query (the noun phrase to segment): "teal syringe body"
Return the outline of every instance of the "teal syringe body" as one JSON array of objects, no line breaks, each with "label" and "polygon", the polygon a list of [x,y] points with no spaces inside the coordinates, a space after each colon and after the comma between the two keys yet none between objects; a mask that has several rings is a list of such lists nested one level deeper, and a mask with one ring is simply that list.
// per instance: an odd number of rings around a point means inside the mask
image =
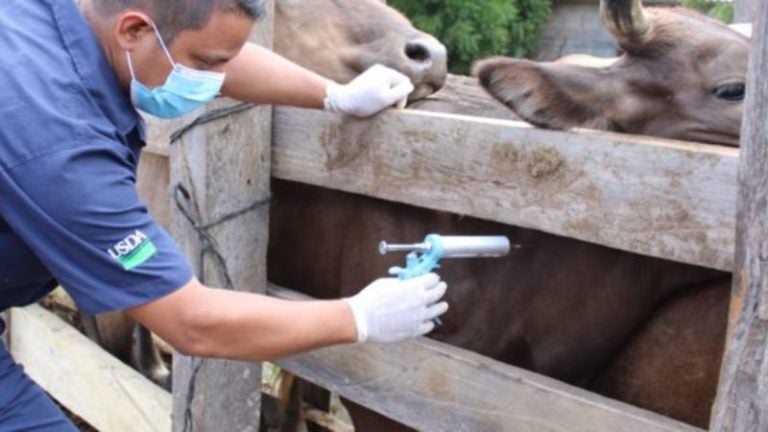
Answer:
[{"label": "teal syringe body", "polygon": [[445,236],[437,234],[428,234],[422,243],[412,244],[389,244],[381,242],[378,250],[383,254],[390,252],[409,252],[406,258],[406,267],[394,267],[389,270],[390,274],[395,275],[401,279],[410,279],[430,272],[440,267],[439,263],[442,258],[474,258],[497,257],[507,255],[510,250],[510,243],[508,238],[504,236]]},{"label": "teal syringe body", "polygon": [[388,270],[390,274],[397,277],[402,280],[411,279],[431,272],[440,267],[439,262],[443,257],[445,250],[440,236],[436,234],[430,234],[425,238],[424,243],[430,245],[429,249],[425,251],[411,251],[406,257],[406,267],[393,267]]},{"label": "teal syringe body", "polygon": [[[510,243],[507,237],[503,236],[443,236],[436,234],[428,234],[421,244],[390,245],[385,242],[380,242],[379,251],[383,254],[393,251],[408,251],[405,267],[393,267],[388,270],[390,274],[404,280],[415,278],[431,272],[440,267],[439,261],[444,258],[466,258],[489,257],[500,257],[508,254],[510,249]],[[440,318],[436,318],[433,322],[437,325],[441,324]]]}]

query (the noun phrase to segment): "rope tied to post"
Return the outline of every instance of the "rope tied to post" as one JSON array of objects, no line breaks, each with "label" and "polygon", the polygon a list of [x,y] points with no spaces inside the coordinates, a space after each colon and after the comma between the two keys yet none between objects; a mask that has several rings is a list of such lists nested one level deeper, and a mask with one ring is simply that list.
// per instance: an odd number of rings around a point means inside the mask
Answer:
[{"label": "rope tied to post", "polygon": [[[270,203],[272,199],[271,194],[254,202],[246,207],[228,213],[208,223],[200,223],[187,206],[190,201],[195,205],[196,214],[200,214],[197,202],[187,189],[182,184],[175,184],[173,192],[173,199],[178,209],[197,234],[200,245],[197,260],[198,278],[202,283],[206,283],[205,266],[205,257],[208,252],[212,254],[222,271],[225,281],[224,289],[234,289],[230,274],[224,257],[216,245],[215,239],[210,235],[209,230],[244,215]],[[192,372],[188,382],[184,413],[183,431],[190,432],[194,430],[192,411],[192,404],[194,400],[197,376],[203,365],[203,360],[192,356],[190,358],[193,365]]]},{"label": "rope tied to post", "polygon": [[208,111],[196,118],[191,122],[187,124],[175,131],[170,136],[170,141],[169,145],[173,145],[177,141],[187,132],[200,125],[203,125],[228,116],[249,110],[257,105],[249,103],[240,103],[226,107],[215,109]]}]

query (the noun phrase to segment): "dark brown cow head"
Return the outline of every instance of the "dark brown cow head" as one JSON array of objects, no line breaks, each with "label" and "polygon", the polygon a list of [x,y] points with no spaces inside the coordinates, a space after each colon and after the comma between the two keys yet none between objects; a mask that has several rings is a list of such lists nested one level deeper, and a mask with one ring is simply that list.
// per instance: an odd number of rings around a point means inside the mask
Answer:
[{"label": "dark brown cow head", "polygon": [[325,76],[340,82],[347,82],[372,65],[380,63],[395,69],[409,76],[416,88],[409,98],[415,100],[432,94],[444,85],[447,73],[447,56],[445,47],[433,37],[415,29],[403,15],[388,6],[381,0],[278,0],[276,4],[275,21],[275,50],[290,59]]},{"label": "dark brown cow head", "polygon": [[558,62],[544,63],[503,58],[492,58],[477,63],[475,71],[486,90],[532,124],[546,128],[563,129],[582,127],[738,146],[749,49],[749,39],[708,17],[683,8],[643,8],[641,0],[601,0],[601,12],[604,24],[611,32],[624,52],[623,56],[603,67],[589,67]]}]

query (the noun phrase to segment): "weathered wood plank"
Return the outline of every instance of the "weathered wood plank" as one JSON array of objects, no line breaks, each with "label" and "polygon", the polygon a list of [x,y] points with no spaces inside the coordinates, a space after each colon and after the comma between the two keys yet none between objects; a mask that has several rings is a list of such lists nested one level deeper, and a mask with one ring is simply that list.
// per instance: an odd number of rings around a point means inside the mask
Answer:
[{"label": "weathered wood plank", "polygon": [[[240,110],[234,114],[199,124],[186,131],[171,148],[171,193],[179,191],[175,186],[180,185],[190,195],[175,194],[181,207],[172,204],[172,227],[176,238],[196,267],[199,279],[208,286],[259,292],[266,291],[266,252],[268,237],[268,206],[258,203],[269,198],[272,107],[263,106]],[[175,431],[258,431],[260,412],[261,364],[195,358],[175,354],[173,372],[174,394],[173,415]],[[255,28],[251,40],[263,46],[272,47],[272,33],[273,1],[268,1],[267,13]],[[206,113],[233,105],[233,101],[221,100],[210,105]],[[207,228],[194,228],[193,223],[199,226],[211,225]],[[184,214],[180,208],[185,208],[189,214]]]},{"label": "weathered wood plank", "polygon": [[[711,146],[597,132],[576,131],[567,133],[532,129],[519,122],[507,122],[419,113],[386,113],[387,120],[342,121],[332,115],[278,108],[276,142],[287,143],[287,149],[276,149],[274,166],[276,176],[401,201],[539,229],[635,252],[727,270],[731,267],[738,150]],[[373,185],[371,176],[385,174],[380,183],[386,183],[388,175],[399,176],[396,186],[408,181],[405,165],[389,174],[382,168],[364,167],[365,163],[391,159],[390,154],[409,150],[401,142],[414,142],[414,136],[419,140],[415,162],[437,173],[433,179],[420,179],[404,190]],[[362,151],[364,157],[339,171],[330,158],[355,158],[354,151]],[[550,163],[559,163],[569,168],[564,174],[558,165],[554,178],[547,170]],[[340,134],[348,130],[357,131],[350,140],[342,140]],[[169,202],[154,200],[150,207],[162,209]],[[443,142],[428,143],[430,137],[448,136]],[[314,153],[302,156],[303,146],[314,147]],[[474,137],[465,142],[449,137],[468,135]],[[434,188],[441,178],[448,179],[448,184],[440,188]],[[359,141],[362,131],[368,143],[379,143],[373,147]],[[358,176],[357,181],[347,182],[343,175]],[[442,190],[442,194],[429,198],[431,190]],[[315,116],[304,125],[301,115]],[[311,178],[292,171],[306,169]],[[382,135],[366,130],[369,124]],[[449,154],[462,146],[457,157]],[[315,157],[314,164],[302,162]],[[474,176],[473,169],[481,173],[483,177]],[[409,124],[409,131],[397,132]]]},{"label": "weathered wood plank", "polygon": [[[581,389],[454,347],[424,338],[403,343],[390,345],[369,344],[328,348],[276,362],[282,367],[293,373],[380,413],[419,430],[432,431],[564,431],[613,432],[694,431],[698,429],[652,413],[590,393]],[[271,284],[269,294],[286,299],[307,299],[301,294]]]},{"label": "weathered wood plank", "polygon": [[99,430],[108,431],[168,431],[171,427],[171,395],[129,367],[113,357],[64,321],[37,305],[11,310],[13,324],[10,333],[11,352],[17,361],[24,366],[27,374],[63,405]]},{"label": "weathered wood plank", "polygon": [[564,132],[535,129],[518,122],[410,111],[389,111],[373,119],[359,120],[316,111],[280,107],[275,110],[273,173],[276,177],[522,226],[648,255],[727,270],[732,264],[738,149],[585,130]]},{"label": "weathered wood plank", "polygon": [[768,72],[768,4],[761,2],[757,25],[752,47],[752,55],[748,75],[749,86],[745,103],[746,107],[742,132],[742,150],[739,175],[738,218],[736,233],[736,258],[729,324],[728,339],[711,426],[712,431],[768,431],[768,266],[768,182],[768,83],[764,78]]}]

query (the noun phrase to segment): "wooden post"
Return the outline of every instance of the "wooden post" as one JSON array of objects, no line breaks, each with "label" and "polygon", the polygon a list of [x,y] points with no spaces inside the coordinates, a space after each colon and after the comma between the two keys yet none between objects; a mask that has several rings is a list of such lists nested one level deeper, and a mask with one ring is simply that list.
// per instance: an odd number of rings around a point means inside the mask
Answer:
[{"label": "wooden post", "polygon": [[753,23],[755,15],[758,11],[758,6],[764,0],[736,0],[735,5],[734,18],[733,23]]},{"label": "wooden post", "polygon": [[[249,107],[226,99],[212,104],[202,118],[209,117],[186,129],[171,145],[171,189],[176,199],[172,205],[172,232],[195,266],[199,276],[206,285],[254,292],[266,292],[266,251],[268,235],[268,206],[257,204],[269,197],[271,134],[271,106]],[[173,380],[173,431],[259,431],[261,364],[193,358],[175,354]],[[268,1],[267,16],[257,23],[251,41],[271,48],[273,1]],[[195,229],[177,205],[178,200],[197,225],[214,224],[206,229]],[[188,195],[176,187],[181,186]]]},{"label": "wooden post", "polygon": [[737,214],[736,254],[727,346],[722,369],[717,399],[713,411],[711,431],[768,431],[768,82],[764,79],[768,71],[768,7],[765,1],[761,3],[753,39],[748,80],[748,88],[742,133]]}]

